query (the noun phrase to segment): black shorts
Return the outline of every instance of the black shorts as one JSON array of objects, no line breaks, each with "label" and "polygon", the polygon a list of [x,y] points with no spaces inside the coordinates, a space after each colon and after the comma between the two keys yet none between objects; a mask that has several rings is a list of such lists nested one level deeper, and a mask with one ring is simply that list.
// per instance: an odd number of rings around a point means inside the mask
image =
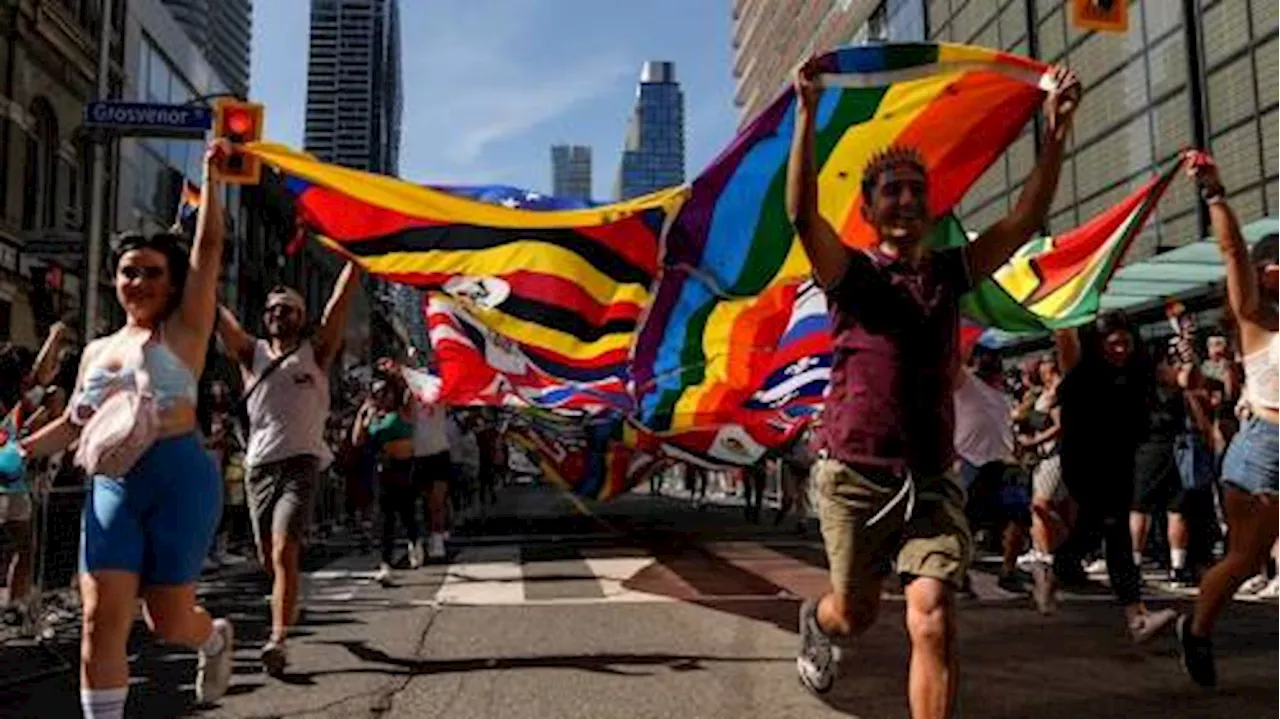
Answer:
[{"label": "black shorts", "polygon": [[1134,465],[1134,493],[1132,510],[1146,514],[1161,512],[1181,512],[1186,496],[1176,464],[1172,441],[1165,443],[1145,443],[1136,448]]},{"label": "black shorts", "polygon": [[414,458],[413,483],[415,487],[421,491],[429,491],[436,482],[451,484],[455,473],[448,450],[430,455]]},{"label": "black shorts", "polygon": [[965,512],[973,528],[1002,529],[1008,522],[1028,527],[1030,523],[1030,500],[1025,490],[1018,483],[1009,481],[1012,468],[1001,462],[991,462],[978,467],[962,460],[961,475],[967,486]]}]

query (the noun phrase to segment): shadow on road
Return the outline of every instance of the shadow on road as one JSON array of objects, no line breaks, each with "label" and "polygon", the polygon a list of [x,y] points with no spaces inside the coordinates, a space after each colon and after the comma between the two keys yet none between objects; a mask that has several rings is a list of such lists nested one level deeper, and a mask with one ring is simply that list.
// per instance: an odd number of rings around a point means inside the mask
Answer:
[{"label": "shadow on road", "polygon": [[362,662],[384,666],[295,674],[290,677],[291,682],[312,683],[315,677],[334,674],[377,672],[392,675],[425,675],[538,668],[569,669],[618,676],[644,677],[654,675],[655,671],[629,670],[630,667],[664,668],[670,671],[681,672],[706,670],[704,663],[742,664],[789,663],[794,660],[790,657],[755,657],[699,656],[675,654],[629,654],[554,655],[538,656],[432,660],[426,659],[395,657],[362,642],[343,641],[326,643],[344,648]]}]

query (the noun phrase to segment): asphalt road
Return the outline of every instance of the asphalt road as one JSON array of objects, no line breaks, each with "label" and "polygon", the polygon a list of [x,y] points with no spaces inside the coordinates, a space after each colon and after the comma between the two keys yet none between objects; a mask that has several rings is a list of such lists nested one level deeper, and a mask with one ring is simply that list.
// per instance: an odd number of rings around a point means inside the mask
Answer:
[{"label": "asphalt road", "polygon": [[[291,665],[282,682],[261,675],[256,650],[266,636],[265,580],[247,568],[210,577],[201,587],[207,606],[237,623],[236,679],[229,696],[211,709],[192,706],[193,653],[157,646],[141,631],[135,632],[129,716],[529,718],[696,717],[734,718],[904,717],[907,650],[900,595],[890,593],[880,622],[849,651],[837,688],[822,701],[807,694],[795,679],[798,598],[821,590],[825,582],[821,549],[812,534],[747,524],[738,508],[717,505],[696,509],[683,499],[632,494],[583,514],[548,489],[506,488],[494,517],[461,528],[447,563],[396,573],[395,587],[385,588],[371,582],[376,556],[339,541],[311,554],[307,618],[291,642]],[[961,717],[1092,717],[1272,717],[1277,715],[1277,605],[1234,602],[1222,620],[1217,641],[1222,688],[1209,694],[1194,688],[1177,669],[1170,635],[1137,649],[1125,639],[1119,612],[1106,593],[1066,596],[1060,614],[1046,620],[1029,609],[1028,599],[1000,591],[990,573],[978,570],[973,581],[979,598],[961,603]],[[0,691],[0,717],[77,717],[76,674],[65,672]],[[39,648],[0,644],[0,665],[8,675],[47,662]],[[69,660],[77,653],[71,634],[53,644]],[[1185,599],[1166,596],[1153,603],[1186,606]]]}]

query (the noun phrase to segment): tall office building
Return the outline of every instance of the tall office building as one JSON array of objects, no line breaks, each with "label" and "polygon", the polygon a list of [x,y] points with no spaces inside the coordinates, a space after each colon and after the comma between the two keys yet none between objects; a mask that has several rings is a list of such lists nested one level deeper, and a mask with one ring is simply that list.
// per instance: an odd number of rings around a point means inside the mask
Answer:
[{"label": "tall office building", "polygon": [[250,81],[250,62],[252,27],[252,0],[163,0],[179,24],[197,47],[202,51],[207,61],[233,94],[248,96]]},{"label": "tall office building", "polygon": [[767,106],[787,84],[798,61],[817,49],[828,48],[847,43],[867,20],[878,3],[872,0],[734,0],[732,11],[733,26],[732,47],[734,52],[735,104],[739,109],[739,120],[743,125]]},{"label": "tall office building", "polygon": [[573,145],[556,145],[551,148],[553,196],[589,200],[592,196],[591,148],[587,146]]},{"label": "tall office building", "polygon": [[[927,39],[996,48],[1073,67],[1087,90],[1077,116],[1049,222],[1051,232],[1072,228],[1120,200],[1159,169],[1169,167],[1182,147],[1209,147],[1220,163],[1233,206],[1243,223],[1280,215],[1277,203],[1277,4],[1272,0],[1194,0],[1190,2],[1129,2],[1129,30],[1122,34],[1090,32],[1076,27],[1070,17],[1071,3],[1032,1],[914,0],[805,2],[801,0],[736,0],[733,11],[737,101],[746,122],[789,83],[789,73],[808,53],[862,40],[915,41]],[[1036,160],[1038,139],[1031,125],[979,180],[961,202],[960,213],[970,227],[985,227],[1009,211]],[[1174,182],[1129,256],[1130,261],[1200,239],[1206,231],[1191,182]],[[838,12],[840,33],[812,18]]]},{"label": "tall office building", "polygon": [[312,0],[304,148],[324,161],[359,169],[394,176],[398,171],[402,93],[401,81],[399,16],[397,0]]},{"label": "tall office building", "polygon": [[682,91],[676,79],[674,62],[646,62],[642,69],[635,108],[629,122],[617,180],[616,194],[619,199],[628,199],[683,183],[685,178],[684,155],[684,100]]}]

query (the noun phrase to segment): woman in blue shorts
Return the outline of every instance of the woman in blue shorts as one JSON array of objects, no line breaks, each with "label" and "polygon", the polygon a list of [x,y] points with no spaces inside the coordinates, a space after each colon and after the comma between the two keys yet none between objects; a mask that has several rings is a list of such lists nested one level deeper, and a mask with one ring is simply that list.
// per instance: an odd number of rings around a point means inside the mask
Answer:
[{"label": "woman in blue shorts", "polygon": [[1214,162],[1206,153],[1192,152],[1188,158],[1188,170],[1199,185],[1224,262],[1228,305],[1238,327],[1245,374],[1245,396],[1252,416],[1231,440],[1222,466],[1223,500],[1228,529],[1228,554],[1202,577],[1193,615],[1181,618],[1177,626],[1182,665],[1194,682],[1207,687],[1216,684],[1216,671],[1210,637],[1217,616],[1242,582],[1251,576],[1266,558],[1277,537],[1278,453],[1280,442],[1280,343],[1278,339],[1277,282],[1279,270],[1277,234],[1266,236],[1248,250],[1234,214],[1226,201],[1226,192]]},{"label": "woman in blue shorts", "polygon": [[226,619],[212,619],[196,602],[195,583],[221,515],[222,479],[199,437],[196,414],[197,379],[202,372],[215,317],[215,297],[224,245],[220,183],[210,176],[209,167],[225,155],[226,144],[214,143],[206,153],[201,209],[190,253],[183,249],[186,238],[170,234],[128,234],[120,238],[113,257],[116,295],[126,314],[126,325],[112,335],[91,342],[84,350],[74,393],[66,414],[19,444],[6,445],[3,466],[21,468],[25,461],[63,451],[79,438],[84,424],[111,393],[137,391],[136,370],[145,368],[157,410],[157,439],[123,477],[94,476],[84,510],[79,581],[83,605],[81,660],[81,701],[85,718],[114,719],[123,716],[130,679],[126,648],[138,598],[143,599],[147,624],[162,641],[198,649],[196,696],[203,703],[221,698],[231,678],[233,631]]}]

